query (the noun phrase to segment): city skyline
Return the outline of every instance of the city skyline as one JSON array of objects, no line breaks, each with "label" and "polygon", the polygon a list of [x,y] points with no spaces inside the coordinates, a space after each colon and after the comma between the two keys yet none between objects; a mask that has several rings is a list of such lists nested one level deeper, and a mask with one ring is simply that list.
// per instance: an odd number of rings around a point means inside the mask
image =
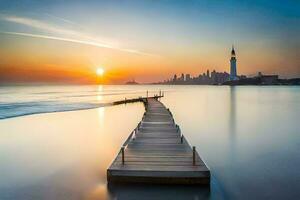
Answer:
[{"label": "city skyline", "polygon": [[96,83],[99,78],[96,72],[100,67],[104,71],[101,83],[110,84],[118,84],[134,79],[138,82],[149,83],[166,79],[176,73],[188,72],[194,76],[208,69],[229,73],[229,62],[230,54],[228,50],[234,44],[235,49],[238,53],[238,74],[253,76],[260,72],[264,74],[278,74],[284,78],[291,78],[300,77],[300,62],[299,58],[300,46],[300,15],[298,11],[300,7],[300,3],[295,1],[287,1],[284,5],[279,1],[248,1],[184,1],[86,1],[67,1],[63,3],[56,1],[38,1],[31,0],[15,2],[5,0],[0,2],[0,77],[0,83],[29,82]]},{"label": "city skyline", "polygon": [[[178,77],[176,73],[172,78],[166,80],[154,83],[155,84],[179,85],[300,85],[300,78],[290,78],[292,79],[283,78],[276,74],[264,74],[259,70],[255,76],[247,76],[242,74],[238,74],[237,55],[234,48],[232,44],[231,54],[229,68],[229,72],[223,71],[225,72],[217,72],[214,68],[213,72],[208,69],[203,73],[198,74],[200,75],[193,76],[188,73],[182,73]],[[127,84],[138,84],[134,81],[130,82],[127,82]]]}]

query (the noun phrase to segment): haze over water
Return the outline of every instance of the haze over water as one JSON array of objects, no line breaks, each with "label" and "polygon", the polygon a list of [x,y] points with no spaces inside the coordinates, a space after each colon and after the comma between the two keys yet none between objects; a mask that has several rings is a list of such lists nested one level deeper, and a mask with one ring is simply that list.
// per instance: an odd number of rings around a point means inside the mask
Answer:
[{"label": "haze over water", "polygon": [[[0,88],[1,97],[0,114],[14,113],[14,116],[35,113],[30,111],[54,112],[63,110],[70,107],[76,111],[38,114],[18,117],[8,116],[13,118],[0,120],[0,176],[0,199],[139,199],[299,199],[300,173],[298,169],[300,162],[299,148],[300,144],[299,126],[300,110],[300,87],[286,87],[282,86],[260,87],[251,86],[241,87],[213,86],[54,86],[12,86]],[[195,145],[200,155],[211,169],[212,177],[210,191],[200,186],[195,187],[138,185],[106,187],[106,170],[130,133],[141,119],[144,111],[143,105],[139,103],[115,106],[102,106],[115,100],[145,95],[147,89],[153,93],[161,89],[167,92],[161,100],[172,112],[183,133],[191,145]],[[77,111],[76,109],[95,108]]]}]

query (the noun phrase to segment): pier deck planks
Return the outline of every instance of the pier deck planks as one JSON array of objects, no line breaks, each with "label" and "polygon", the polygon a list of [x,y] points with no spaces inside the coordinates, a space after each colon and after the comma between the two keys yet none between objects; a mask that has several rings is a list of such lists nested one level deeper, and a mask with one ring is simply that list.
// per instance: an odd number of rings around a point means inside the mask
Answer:
[{"label": "pier deck planks", "polygon": [[184,137],[181,144],[181,135],[179,127],[177,127],[170,111],[156,98],[146,98],[145,103],[146,111],[141,122],[129,137],[124,144],[124,156],[125,154],[124,165],[122,162],[122,155],[121,150],[111,165],[107,170],[107,176],[108,182],[131,182],[148,183],[171,184],[210,184],[210,171],[196,151],[196,161],[194,166],[193,161],[193,150]]}]

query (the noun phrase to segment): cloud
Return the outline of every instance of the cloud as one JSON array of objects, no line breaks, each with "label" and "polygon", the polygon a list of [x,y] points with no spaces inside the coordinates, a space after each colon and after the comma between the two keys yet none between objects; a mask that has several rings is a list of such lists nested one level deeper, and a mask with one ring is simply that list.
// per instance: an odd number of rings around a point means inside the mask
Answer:
[{"label": "cloud", "polygon": [[77,31],[58,26],[39,20],[29,18],[14,16],[2,16],[2,20],[4,20],[8,22],[15,23],[23,25],[40,30],[41,31],[45,31],[50,34],[36,34],[32,33],[18,32],[0,31],[0,33],[5,34],[22,36],[38,38],[55,40],[69,42],[76,43],[93,46],[101,48],[106,48],[125,52],[135,54],[147,56],[158,56],[156,55],[144,52],[134,49],[122,48],[116,45],[113,45],[103,41],[101,41],[87,34]]},{"label": "cloud", "polygon": [[77,32],[75,31],[70,30],[62,28],[43,22],[42,21],[28,18],[12,16],[4,16],[2,19],[6,21],[15,23],[31,27],[32,28],[40,29],[46,31],[48,31],[60,34],[77,35]]},{"label": "cloud", "polygon": [[59,20],[65,23],[73,25],[80,26],[80,25],[68,19],[67,19],[53,15],[48,13],[44,13],[46,16]]},{"label": "cloud", "polygon": [[57,37],[48,35],[44,35],[27,33],[17,32],[4,32],[0,31],[1,34],[5,34],[22,36],[29,37],[47,39],[56,40],[60,41],[76,43],[80,44],[93,46],[102,48],[106,48],[116,50],[122,51],[124,52],[137,54],[142,55],[151,56],[155,56],[157,55],[142,52],[135,50],[129,49],[125,49],[112,47],[108,45],[95,42],[91,41],[87,41],[74,39],[61,37]]}]

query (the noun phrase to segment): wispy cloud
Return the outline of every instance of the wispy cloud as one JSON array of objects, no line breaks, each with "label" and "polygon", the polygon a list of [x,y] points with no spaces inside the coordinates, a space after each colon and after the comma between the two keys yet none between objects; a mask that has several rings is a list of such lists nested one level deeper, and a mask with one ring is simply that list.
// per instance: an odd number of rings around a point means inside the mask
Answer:
[{"label": "wispy cloud", "polygon": [[[117,45],[114,45],[104,41],[102,41],[87,34],[82,32],[70,29],[55,25],[39,20],[24,17],[12,16],[2,16],[1,19],[8,22],[15,23],[39,30],[40,31],[46,32],[49,34],[38,34],[32,33],[18,32],[0,31],[0,33],[5,34],[16,35],[21,36],[38,38],[55,40],[69,42],[76,43],[93,46],[101,48],[105,48],[136,54],[148,56],[158,56],[153,54],[148,53],[135,49],[122,48]],[[66,21],[64,22],[74,23],[70,21]],[[61,19],[63,18],[58,18]]]},{"label": "wispy cloud", "polygon": [[82,26],[80,25],[79,24],[72,21],[68,19],[67,19],[57,16],[47,13],[44,13],[46,16],[56,19],[68,24],[79,26]]},{"label": "wispy cloud", "polygon": [[45,31],[47,31],[60,34],[77,35],[77,32],[72,30],[67,29],[52,25],[53,24],[46,23],[42,21],[28,18],[13,16],[4,16],[2,19],[6,21],[15,23],[27,26]]},{"label": "wispy cloud", "polygon": [[157,55],[141,52],[136,50],[128,49],[116,48],[108,45],[95,42],[91,41],[87,41],[75,39],[61,37],[57,37],[48,35],[44,35],[27,33],[19,32],[4,32],[0,31],[1,34],[17,35],[20,36],[31,37],[38,38],[55,40],[67,42],[77,43],[80,44],[93,46],[103,48],[107,48],[109,49],[122,51],[124,52],[137,54],[142,55],[151,56],[155,56]]}]

